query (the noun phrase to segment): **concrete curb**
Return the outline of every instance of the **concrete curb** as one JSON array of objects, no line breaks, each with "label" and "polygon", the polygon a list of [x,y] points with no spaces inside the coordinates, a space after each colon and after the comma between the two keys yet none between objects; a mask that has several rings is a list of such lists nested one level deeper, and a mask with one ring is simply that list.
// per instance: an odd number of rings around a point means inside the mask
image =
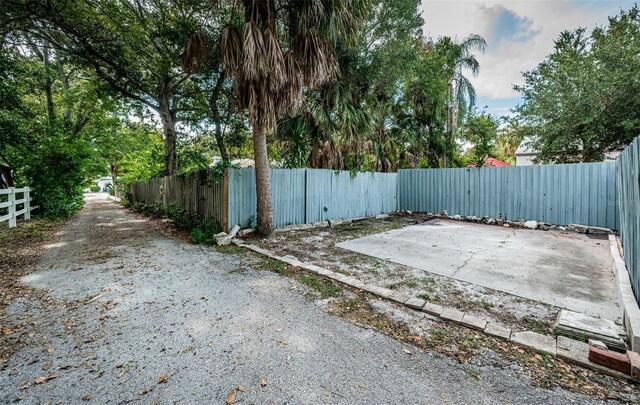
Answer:
[{"label": "concrete curb", "polygon": [[622,311],[622,316],[629,341],[633,352],[640,353],[640,311],[631,286],[630,277],[626,265],[619,252],[616,236],[609,234],[610,250],[613,258],[612,263],[614,273],[616,276],[616,281],[618,292],[619,305]]},{"label": "concrete curb", "polygon": [[[566,361],[610,375],[618,378],[631,380],[631,376],[606,368],[591,362],[587,359],[589,346],[585,343],[569,339],[563,336],[556,338],[530,331],[515,332],[498,324],[494,324],[480,317],[460,311],[455,308],[442,306],[428,302],[420,298],[406,295],[386,288],[368,284],[349,276],[331,271],[310,263],[303,262],[292,256],[278,256],[269,250],[234,240],[237,245],[273,259],[347,285],[353,288],[370,293],[384,299],[398,303],[408,308],[423,312],[444,321],[452,322],[476,331],[480,331],[489,336],[503,340],[510,341],[526,349],[560,358]],[[559,341],[562,341],[562,348],[557,346]]]}]

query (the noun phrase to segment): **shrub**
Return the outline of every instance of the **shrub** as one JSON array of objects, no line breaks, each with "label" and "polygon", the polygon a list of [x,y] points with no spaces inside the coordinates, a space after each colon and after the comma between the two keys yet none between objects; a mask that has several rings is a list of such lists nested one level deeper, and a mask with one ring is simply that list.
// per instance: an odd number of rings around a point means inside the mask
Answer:
[{"label": "shrub", "polygon": [[219,233],[221,229],[220,225],[212,219],[207,220],[203,221],[195,228],[191,232],[191,238],[194,243],[205,243],[211,245],[215,243],[215,235]]},{"label": "shrub", "polygon": [[192,242],[199,243],[213,244],[215,240],[215,235],[220,232],[221,228],[219,224],[211,219],[201,221],[196,214],[175,205],[165,206],[161,204],[146,204],[139,202],[130,202],[126,204],[134,210],[148,216],[158,218],[166,218],[172,220],[178,229],[191,232]]},{"label": "shrub", "polygon": [[89,188],[91,192],[98,192],[100,191],[100,187],[96,184],[92,184]]}]

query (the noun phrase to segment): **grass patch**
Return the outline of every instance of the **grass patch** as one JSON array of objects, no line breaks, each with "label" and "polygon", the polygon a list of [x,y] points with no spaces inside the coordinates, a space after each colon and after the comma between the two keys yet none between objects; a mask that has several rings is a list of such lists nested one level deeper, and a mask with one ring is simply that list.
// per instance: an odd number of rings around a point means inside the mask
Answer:
[{"label": "grass patch", "polygon": [[342,288],[337,283],[333,283],[323,278],[317,276],[311,275],[300,274],[298,278],[300,282],[309,287],[317,291],[320,295],[320,299],[324,299],[330,297],[336,296],[342,293]]},{"label": "grass patch", "polygon": [[494,305],[485,299],[483,297],[480,302],[481,306],[486,310],[489,310],[494,307]]}]

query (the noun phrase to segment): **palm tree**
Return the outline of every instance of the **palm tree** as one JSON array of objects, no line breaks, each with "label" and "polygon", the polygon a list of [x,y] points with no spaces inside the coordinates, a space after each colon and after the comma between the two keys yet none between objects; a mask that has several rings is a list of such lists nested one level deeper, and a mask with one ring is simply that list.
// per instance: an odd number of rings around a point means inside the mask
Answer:
[{"label": "palm tree", "polygon": [[445,167],[450,167],[452,154],[457,130],[458,118],[460,109],[472,107],[475,103],[476,97],[475,89],[469,80],[463,73],[464,70],[469,70],[474,77],[479,73],[479,64],[473,51],[485,52],[486,42],[482,36],[476,34],[472,34],[459,43],[447,37],[440,41],[440,46],[444,47],[448,72],[447,93],[447,108],[448,146],[444,164]]},{"label": "palm tree", "polygon": [[[234,92],[240,108],[246,109],[253,133],[256,179],[257,203],[257,232],[267,236],[274,228],[267,150],[266,133],[275,127],[277,118],[287,113],[295,113],[301,102],[303,88],[312,88],[327,82],[338,75],[339,69],[334,49],[336,44],[353,36],[361,14],[365,11],[366,0],[310,0],[302,1],[280,0],[226,0],[232,9],[227,25],[222,29],[220,36],[220,57],[226,73],[233,81]],[[191,40],[187,45],[185,66],[200,64],[198,48],[202,41],[195,39],[190,50]]]}]

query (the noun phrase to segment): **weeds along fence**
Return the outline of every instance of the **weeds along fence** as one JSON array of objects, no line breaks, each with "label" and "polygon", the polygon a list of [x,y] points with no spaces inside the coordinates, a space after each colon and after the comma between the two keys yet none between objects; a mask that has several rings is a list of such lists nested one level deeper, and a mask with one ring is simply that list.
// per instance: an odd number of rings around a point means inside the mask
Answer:
[{"label": "weeds along fence", "polygon": [[200,220],[212,219],[218,223],[227,227],[226,217],[227,213],[227,194],[225,190],[226,183],[224,179],[217,179],[211,175],[205,179],[199,179],[195,177],[174,175],[131,184],[131,197],[134,202],[141,202],[147,204],[161,204],[167,206],[174,205],[196,214]]},{"label": "weeds along fence", "polygon": [[[396,173],[361,173],[353,174],[349,172],[315,169],[272,169],[270,174],[273,200],[274,220],[277,227],[301,224],[306,224],[327,220],[363,217],[396,211]],[[210,177],[204,181],[195,177],[169,176],[133,184],[131,188],[131,197],[133,201],[148,204],[175,205],[196,213],[200,219],[214,219],[226,232],[236,224],[246,227],[255,226],[256,220],[256,199],[255,171],[252,167],[241,169],[228,169],[224,178],[216,179]]]}]

